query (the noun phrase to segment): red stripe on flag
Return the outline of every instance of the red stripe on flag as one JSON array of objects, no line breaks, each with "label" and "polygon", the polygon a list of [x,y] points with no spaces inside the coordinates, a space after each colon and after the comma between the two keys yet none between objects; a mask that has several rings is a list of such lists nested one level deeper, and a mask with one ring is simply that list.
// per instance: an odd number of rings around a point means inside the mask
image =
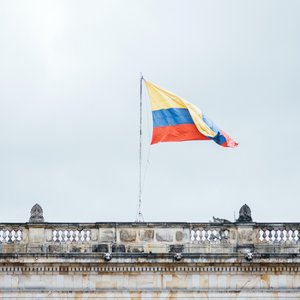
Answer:
[{"label": "red stripe on flag", "polygon": [[233,148],[238,146],[238,143],[232,139],[231,138],[230,136],[223,131],[221,129],[221,134],[226,138],[226,142],[225,142],[220,146],[227,147],[231,147]]},{"label": "red stripe on flag", "polygon": [[207,137],[200,133],[197,128],[194,124],[180,124],[182,125],[171,126],[167,126],[157,127],[153,128],[153,133],[152,140],[151,144],[155,144],[161,142],[176,142],[192,140],[209,140],[211,139]]}]

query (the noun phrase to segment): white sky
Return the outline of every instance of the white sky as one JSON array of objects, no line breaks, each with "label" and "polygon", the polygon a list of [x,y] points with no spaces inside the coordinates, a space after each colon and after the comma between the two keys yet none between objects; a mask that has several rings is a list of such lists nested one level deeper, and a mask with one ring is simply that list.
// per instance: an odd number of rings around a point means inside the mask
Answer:
[{"label": "white sky", "polygon": [[[170,221],[207,222],[214,216],[233,220],[234,213],[246,202],[251,208],[254,221],[299,221],[300,135],[299,103],[300,89],[299,75],[300,67],[300,1],[185,1],[132,0],[126,1],[8,1],[0,0],[0,222],[28,222],[30,208],[37,202],[43,207],[46,221],[51,222],[135,221],[138,188],[139,75],[142,71],[145,78],[173,92],[195,104],[226,132],[240,143],[238,148],[228,149],[206,141],[175,143],[163,143],[151,146],[146,178],[144,183],[142,208],[145,221]],[[148,154],[151,125],[145,121],[144,159]],[[144,120],[151,119],[150,111],[146,109],[147,97],[144,93]]]}]

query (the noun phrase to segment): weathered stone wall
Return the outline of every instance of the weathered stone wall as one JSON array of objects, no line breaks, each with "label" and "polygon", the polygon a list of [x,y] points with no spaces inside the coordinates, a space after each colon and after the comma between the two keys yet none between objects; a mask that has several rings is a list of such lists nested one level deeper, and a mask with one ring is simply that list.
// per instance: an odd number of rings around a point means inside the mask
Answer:
[{"label": "weathered stone wall", "polygon": [[249,222],[248,217],[244,215],[241,222],[232,223],[222,220],[215,223],[45,223],[38,207],[32,210],[31,223],[13,224],[0,224],[0,299],[163,299],[300,299],[300,223],[270,224]]},{"label": "weathered stone wall", "polygon": [[213,299],[217,298],[228,299],[232,298],[241,299],[285,299],[290,298],[299,299],[300,293],[299,289],[300,277],[296,269],[274,269],[266,267],[262,270],[259,265],[249,266],[224,267],[217,266],[213,267],[194,265],[187,267],[187,263],[178,265],[172,264],[166,267],[159,267],[158,264],[135,267],[134,265],[126,266],[119,266],[115,264],[108,266],[96,264],[86,265],[79,263],[69,266],[65,261],[64,264],[52,264],[46,266],[38,262],[34,265],[27,265],[27,268],[11,269],[0,275],[0,296],[4,298],[13,297],[23,299],[27,297],[33,298],[38,297],[49,298],[53,297],[77,299],[98,298],[111,299],[181,299],[196,298]]}]

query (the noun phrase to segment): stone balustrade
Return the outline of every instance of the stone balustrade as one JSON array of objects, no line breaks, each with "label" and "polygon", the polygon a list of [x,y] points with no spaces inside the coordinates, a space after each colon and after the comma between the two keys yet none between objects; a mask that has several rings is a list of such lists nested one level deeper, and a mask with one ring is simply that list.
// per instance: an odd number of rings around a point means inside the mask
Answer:
[{"label": "stone balustrade", "polygon": [[15,229],[11,227],[7,228],[3,227],[0,231],[0,243],[4,243],[19,242],[22,240],[22,231],[23,229],[19,227],[16,227]]},{"label": "stone balustrade", "polygon": [[47,253],[98,252],[137,253],[169,253],[174,252],[187,253],[233,253],[247,247],[255,253],[289,253],[295,253],[295,249],[300,249],[300,223],[275,224],[257,223],[252,222],[248,223],[137,223],[82,223],[78,224],[66,223],[44,223],[0,224],[0,253]]},{"label": "stone balustrade", "polygon": [[262,225],[259,231],[259,240],[263,243],[296,243],[299,241],[300,237],[300,228],[299,224],[264,224],[266,225]]}]

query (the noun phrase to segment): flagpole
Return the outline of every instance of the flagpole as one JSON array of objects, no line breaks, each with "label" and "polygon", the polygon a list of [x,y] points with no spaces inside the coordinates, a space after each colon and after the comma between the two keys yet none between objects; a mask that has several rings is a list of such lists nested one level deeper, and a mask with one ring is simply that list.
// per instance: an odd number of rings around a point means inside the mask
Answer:
[{"label": "flagpole", "polygon": [[138,204],[138,216],[137,221],[139,222],[143,222],[143,216],[141,211],[142,195],[142,87],[143,77],[141,73],[140,80],[140,119],[139,142],[139,185]]}]

